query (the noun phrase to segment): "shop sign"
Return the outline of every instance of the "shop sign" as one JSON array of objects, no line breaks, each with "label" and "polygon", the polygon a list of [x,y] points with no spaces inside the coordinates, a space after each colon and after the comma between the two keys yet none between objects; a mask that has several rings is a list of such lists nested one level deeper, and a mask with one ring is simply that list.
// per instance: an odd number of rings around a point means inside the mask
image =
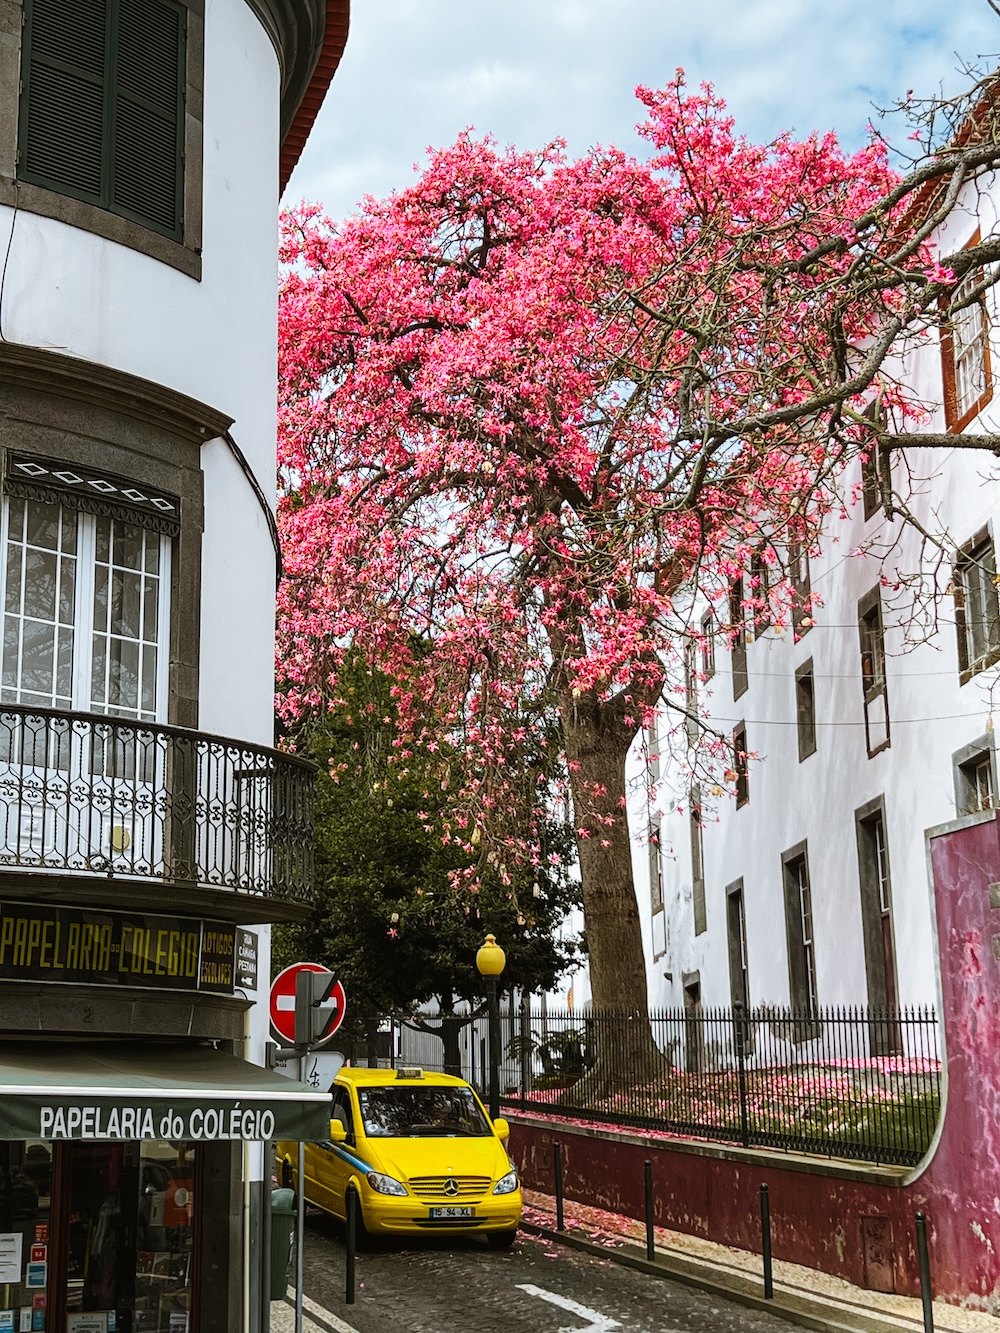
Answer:
[{"label": "shop sign", "polygon": [[133,914],[30,904],[4,903],[0,905],[0,979],[150,987],[232,993],[235,973],[236,927],[224,923],[206,922],[195,919]]},{"label": "shop sign", "polygon": [[[317,1110],[324,1130],[329,1117],[329,1104],[314,1108],[290,1102],[244,1106],[237,1102],[148,1102],[144,1105],[125,1105],[106,1096],[89,1102],[44,1102],[26,1098],[11,1098],[6,1118],[24,1118],[23,1137],[53,1140],[139,1140],[238,1141],[252,1142],[274,1138],[292,1137],[291,1129],[299,1130],[304,1115]],[[10,1267],[20,1269],[20,1249]],[[0,1236],[0,1263],[3,1255],[3,1242],[14,1238]]]},{"label": "shop sign", "polygon": [[258,935],[254,932],[238,927],[236,931],[236,950],[235,954],[236,970],[236,986],[244,990],[258,990]]}]

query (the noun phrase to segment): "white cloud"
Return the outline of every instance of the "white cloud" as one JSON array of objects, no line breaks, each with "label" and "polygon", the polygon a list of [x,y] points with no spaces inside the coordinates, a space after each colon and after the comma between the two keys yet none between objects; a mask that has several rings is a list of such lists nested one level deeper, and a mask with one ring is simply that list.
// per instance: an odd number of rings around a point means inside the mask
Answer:
[{"label": "white cloud", "polygon": [[639,149],[632,130],[641,113],[632,93],[637,83],[663,85],[682,64],[692,82],[709,79],[727,100],[742,132],[764,140],[791,126],[799,133],[835,128],[847,144],[859,143],[873,104],[886,105],[910,88],[923,93],[954,80],[956,56],[971,58],[1000,49],[1000,23],[983,0],[825,0],[540,0],[514,0],[488,5],[478,0],[354,0],[350,35],[344,59],[285,197],[318,199],[335,216],[345,216],[367,192],[378,196],[411,183],[413,166],[429,146],[449,144],[466,125],[529,149],[561,136],[576,153],[599,141]]}]

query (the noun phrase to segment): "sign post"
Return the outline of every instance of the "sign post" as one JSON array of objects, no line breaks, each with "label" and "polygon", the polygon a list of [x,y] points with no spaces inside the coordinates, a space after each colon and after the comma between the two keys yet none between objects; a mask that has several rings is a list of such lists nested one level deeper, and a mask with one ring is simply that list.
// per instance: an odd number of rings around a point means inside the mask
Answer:
[{"label": "sign post", "polygon": [[[315,963],[299,962],[284,968],[272,982],[269,1003],[272,1032],[287,1045],[268,1044],[268,1063],[273,1067],[278,1059],[297,1058],[300,1081],[306,1081],[308,1056],[329,1042],[343,1023],[346,1011],[346,992],[333,971]],[[297,1155],[297,1180],[295,1333],[302,1333],[304,1283],[305,1163],[304,1142],[299,1140]]]}]

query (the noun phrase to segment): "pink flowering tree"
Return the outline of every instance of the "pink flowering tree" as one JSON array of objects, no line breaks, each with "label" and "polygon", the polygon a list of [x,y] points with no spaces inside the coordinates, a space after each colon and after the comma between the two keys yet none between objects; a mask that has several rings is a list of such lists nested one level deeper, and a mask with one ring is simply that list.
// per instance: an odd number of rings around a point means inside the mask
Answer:
[{"label": "pink flowering tree", "polygon": [[[781,621],[795,596],[788,567],[835,502],[837,477],[857,453],[906,445],[921,409],[889,373],[890,358],[939,319],[962,277],[1000,257],[994,237],[956,255],[932,256],[926,238],[954,204],[958,175],[969,179],[998,159],[994,132],[925,155],[905,177],[894,174],[879,138],[849,156],[831,135],[757,145],[740,138],[711,89],[688,93],[681,77],[661,91],[639,90],[649,155],[641,161],[611,147],[568,161],[560,145],[526,154],[466,135],[431,159],[413,186],[384,200],[369,199],[339,227],[306,205],[283,216],[280,428],[286,573],[280,596],[280,665],[286,707],[297,713],[336,701],[343,653],[354,648],[392,679],[400,722],[392,746],[404,767],[415,746],[435,748],[415,720],[430,709],[465,762],[439,774],[453,796],[444,834],[504,873],[539,856],[531,792],[561,770],[578,846],[594,1007],[640,1013],[648,1000],[626,813],[626,753],[662,701],[684,722],[677,668],[708,604],[726,621],[731,585],[742,575],[745,601]],[[477,892],[474,863],[452,881],[454,894]]]}]

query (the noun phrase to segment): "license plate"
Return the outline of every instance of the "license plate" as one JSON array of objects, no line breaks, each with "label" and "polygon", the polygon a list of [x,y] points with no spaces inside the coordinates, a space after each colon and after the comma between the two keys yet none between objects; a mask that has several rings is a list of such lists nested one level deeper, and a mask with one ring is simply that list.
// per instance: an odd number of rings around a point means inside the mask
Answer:
[{"label": "license plate", "polygon": [[471,1207],[448,1206],[444,1207],[430,1208],[429,1215],[431,1220],[469,1219],[475,1217],[475,1210]]}]

